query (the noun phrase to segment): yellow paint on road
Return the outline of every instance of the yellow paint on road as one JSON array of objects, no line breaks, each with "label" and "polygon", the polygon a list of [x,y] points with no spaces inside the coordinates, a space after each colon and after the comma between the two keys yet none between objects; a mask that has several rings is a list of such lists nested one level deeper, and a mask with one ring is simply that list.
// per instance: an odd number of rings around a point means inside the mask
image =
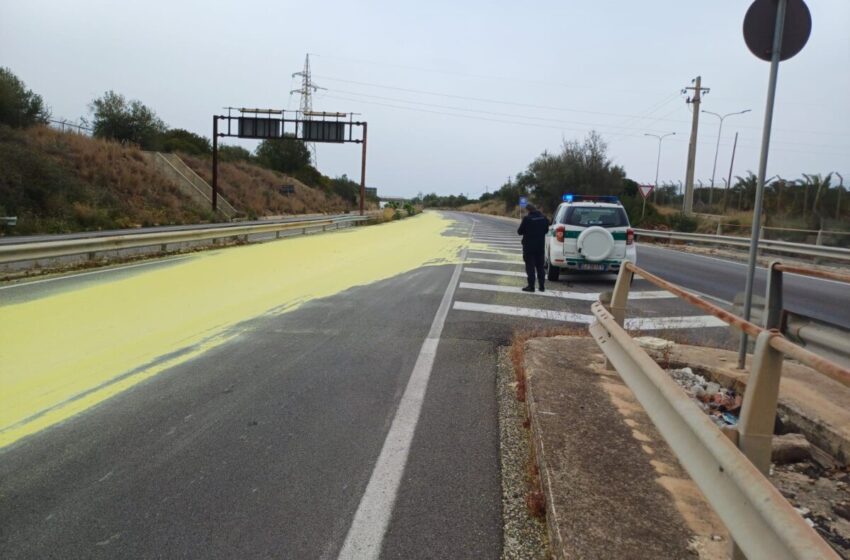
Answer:
[{"label": "yellow paint on road", "polygon": [[129,277],[101,282],[22,303],[0,307],[0,448],[61,421],[168,368],[184,362],[235,336],[233,325],[273,311],[291,310],[311,299],[330,296],[352,287],[386,279],[422,266],[457,262],[461,249],[469,243],[465,236],[446,235],[453,222],[433,212],[402,221],[322,235],[303,237],[198,254],[174,266],[141,272]]}]

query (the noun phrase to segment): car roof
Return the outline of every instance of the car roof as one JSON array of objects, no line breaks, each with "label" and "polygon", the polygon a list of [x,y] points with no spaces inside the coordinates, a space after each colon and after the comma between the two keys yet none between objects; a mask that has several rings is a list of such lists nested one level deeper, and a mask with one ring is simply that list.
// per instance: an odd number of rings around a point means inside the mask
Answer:
[{"label": "car roof", "polygon": [[568,206],[577,207],[591,207],[614,208],[622,208],[621,204],[599,202],[585,201],[578,202],[562,203]]}]

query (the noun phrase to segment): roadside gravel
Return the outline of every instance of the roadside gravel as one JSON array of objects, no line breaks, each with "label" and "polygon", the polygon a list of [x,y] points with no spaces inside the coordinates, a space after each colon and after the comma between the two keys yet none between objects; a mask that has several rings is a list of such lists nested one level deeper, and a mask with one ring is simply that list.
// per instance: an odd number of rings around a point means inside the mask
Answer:
[{"label": "roadside gravel", "polygon": [[546,559],[550,557],[545,521],[531,517],[526,502],[526,497],[529,487],[528,464],[530,451],[529,430],[523,425],[526,420],[525,404],[516,399],[513,367],[509,358],[509,349],[505,347],[499,349],[497,382],[499,405],[500,455],[502,482],[502,512],[504,528],[503,560],[525,560]]}]

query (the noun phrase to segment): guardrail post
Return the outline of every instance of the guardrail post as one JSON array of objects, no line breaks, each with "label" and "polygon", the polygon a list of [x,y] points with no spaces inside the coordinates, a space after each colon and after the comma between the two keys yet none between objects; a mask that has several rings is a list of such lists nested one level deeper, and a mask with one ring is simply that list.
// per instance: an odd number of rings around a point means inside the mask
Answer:
[{"label": "guardrail post", "polygon": [[738,446],[744,454],[766,477],[769,473],[773,436],[783,357],[782,353],[770,345],[771,337],[777,335],[776,331],[763,331],[757,336],[751,371],[748,379],[738,424]]},{"label": "guardrail post", "polygon": [[765,300],[765,308],[763,325],[765,329],[780,329],[783,307],[783,272],[775,267],[780,264],[779,261],[772,261],[769,266],[768,270]]},{"label": "guardrail post", "polygon": [[633,272],[628,268],[626,260],[621,267],[617,278],[611,300],[610,307],[611,312],[619,326],[623,328],[630,286],[633,276]]},{"label": "guardrail post", "polygon": [[717,236],[721,236],[723,234],[723,230],[722,223],[718,222],[717,225],[716,230],[716,234]]},{"label": "guardrail post", "polygon": [[[817,233],[816,241],[815,245],[818,246],[822,246],[823,244],[823,230],[824,229],[820,228]],[[819,258],[820,257],[815,257],[814,259],[814,263],[817,264],[821,264],[821,263],[823,259]]]}]

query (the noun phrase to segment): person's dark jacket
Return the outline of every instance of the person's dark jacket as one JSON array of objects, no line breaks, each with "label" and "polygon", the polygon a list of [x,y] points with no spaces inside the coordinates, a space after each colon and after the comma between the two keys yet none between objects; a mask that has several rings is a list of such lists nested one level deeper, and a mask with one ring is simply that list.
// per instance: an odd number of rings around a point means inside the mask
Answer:
[{"label": "person's dark jacket", "polygon": [[522,240],[523,254],[543,254],[545,251],[545,237],[548,231],[549,223],[548,219],[538,210],[534,210],[526,215],[523,219],[517,231],[518,234],[523,236]]}]

